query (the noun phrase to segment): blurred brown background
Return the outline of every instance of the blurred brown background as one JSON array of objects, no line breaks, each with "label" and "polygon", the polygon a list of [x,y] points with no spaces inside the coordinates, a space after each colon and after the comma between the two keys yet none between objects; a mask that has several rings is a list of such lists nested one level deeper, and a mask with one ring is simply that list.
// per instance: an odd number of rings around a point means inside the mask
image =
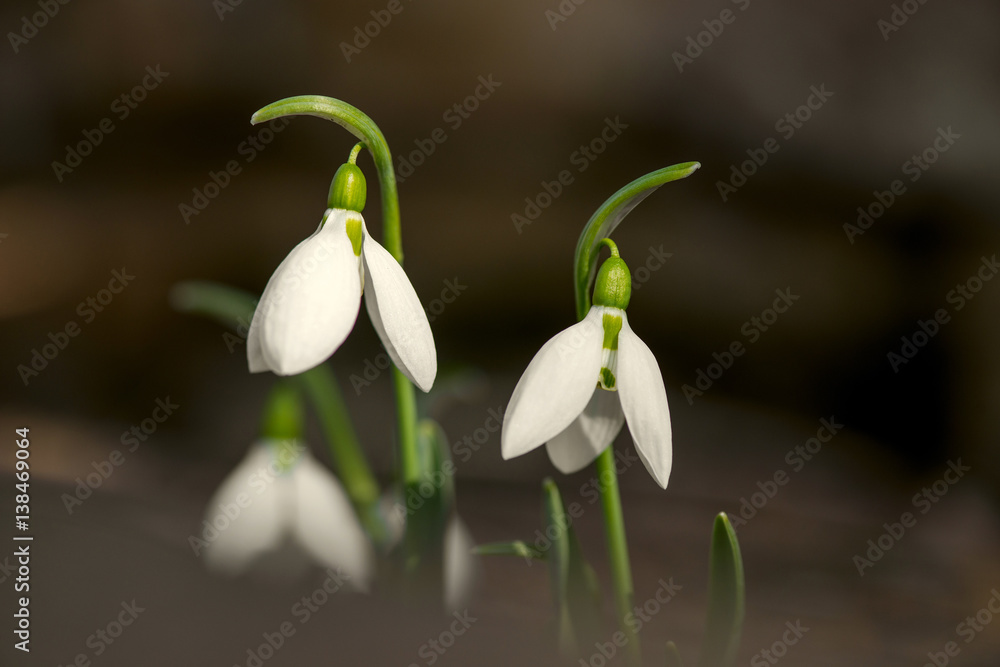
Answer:
[{"label": "blurred brown background", "polygon": [[[571,268],[576,236],[596,206],[629,180],[666,165],[697,159],[702,170],[649,196],[614,236],[637,281],[628,317],[660,362],[673,412],[675,466],[670,488],[661,493],[643,471],[623,476],[640,602],[663,576],[685,581],[684,594],[642,633],[652,665],[665,639],[676,638],[687,663],[695,663],[705,592],[705,557],[712,513],[733,512],[780,469],[792,479],[739,533],[746,558],[749,612],[741,662],[747,664],[798,618],[812,629],[782,662],[807,665],[916,665],[954,639],[963,647],[955,665],[994,665],[1000,653],[1000,628],[987,626],[966,645],[955,626],[985,606],[1000,578],[996,489],[1000,430],[1000,281],[983,281],[1000,246],[997,212],[1000,6],[989,2],[820,3],[702,2],[467,3],[402,0],[398,14],[386,14],[387,2],[17,2],[0,8],[5,40],[0,109],[0,349],[4,350],[2,422],[7,429],[31,426],[37,539],[36,660],[67,665],[124,600],[147,599],[150,617],[95,659],[94,664],[246,664],[246,651],[315,580],[305,578],[286,589],[209,578],[186,545],[213,490],[255,437],[259,408],[272,377],[247,375],[243,345],[227,346],[219,325],[171,311],[167,291],[180,279],[212,279],[257,292],[287,252],[319,224],[330,178],[355,141],[341,127],[304,116],[271,133],[249,125],[251,112],[284,96],[321,93],[355,104],[378,122],[397,158],[419,164],[399,186],[409,277],[433,315],[442,389],[422,404],[460,444],[505,403],[533,352],[573,319]],[[548,596],[543,568],[488,560],[476,608],[484,619],[440,664],[549,664]],[[266,664],[426,664],[416,649],[435,629],[395,632],[414,618],[389,602],[353,597]],[[496,433],[458,466],[459,506],[478,541],[530,537],[538,526],[538,481],[553,470],[542,451],[503,464]],[[383,478],[393,467],[389,374],[361,381],[381,350],[365,315],[332,361],[367,449]],[[121,445],[120,436],[167,397],[181,407],[79,509],[68,513],[59,497]],[[958,458],[973,469],[861,578],[853,560]],[[784,458],[831,416],[846,427],[799,471]],[[735,340],[748,350],[692,402],[683,391]],[[941,308],[948,318],[906,364],[891,359]],[[579,526],[589,557],[606,573],[598,509]],[[527,225],[514,223],[559,175],[567,169],[574,179]],[[861,235],[844,230],[893,186],[901,193]],[[752,324],[786,288],[800,298],[765,331]],[[718,186],[755,155],[768,160],[723,199]],[[380,236],[375,173],[369,156],[361,157],[370,187],[367,226]],[[52,337],[66,344],[35,376],[23,372]],[[135,277],[108,304],[97,303],[116,270]],[[344,56],[373,13],[388,23]],[[218,190],[206,187],[232,160],[240,171]],[[591,473],[556,480],[571,497]],[[4,664],[35,664],[3,645]],[[428,139],[438,127],[447,139],[428,154]],[[376,657],[362,653],[370,636],[379,637]],[[1,509],[12,515],[11,493],[3,491]],[[80,334],[60,338],[71,322]]]}]

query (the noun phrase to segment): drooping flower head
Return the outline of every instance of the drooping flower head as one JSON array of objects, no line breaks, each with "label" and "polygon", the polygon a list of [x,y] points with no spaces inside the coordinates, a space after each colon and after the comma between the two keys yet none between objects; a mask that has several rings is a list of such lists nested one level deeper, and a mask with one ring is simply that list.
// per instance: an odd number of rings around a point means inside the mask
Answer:
[{"label": "drooping flower head", "polygon": [[260,437],[239,465],[228,475],[214,495],[207,508],[202,539],[207,566],[234,576],[252,569],[261,557],[291,543],[320,565],[341,572],[354,589],[367,590],[374,571],[374,557],[371,545],[344,490],[331,472],[311,455],[301,439],[301,410],[296,393],[281,385],[272,392]]},{"label": "drooping flower head", "polygon": [[403,374],[425,392],[433,385],[437,368],[435,345],[425,311],[399,262],[368,233],[362,214],[366,198],[366,180],[354,162],[362,144],[357,144],[349,161],[338,169],[331,185],[327,209],[317,231],[296,246],[274,272],[263,293],[250,325],[247,350],[250,372],[270,370],[280,375],[292,375],[304,372],[324,361],[336,351],[353,329],[363,296],[372,323],[390,357]]},{"label": "drooping flower head", "polygon": [[640,459],[658,484],[666,489],[672,462],[671,427],[666,393],[656,359],[648,348],[631,329],[625,312],[631,297],[631,275],[612,240],[603,240],[612,252],[597,274],[591,308],[584,319],[551,338],[533,358],[516,386],[507,408],[502,429],[501,446],[504,459],[520,456],[544,444],[554,465],[563,473],[577,472],[591,462],[612,443],[624,424],[628,425]]}]

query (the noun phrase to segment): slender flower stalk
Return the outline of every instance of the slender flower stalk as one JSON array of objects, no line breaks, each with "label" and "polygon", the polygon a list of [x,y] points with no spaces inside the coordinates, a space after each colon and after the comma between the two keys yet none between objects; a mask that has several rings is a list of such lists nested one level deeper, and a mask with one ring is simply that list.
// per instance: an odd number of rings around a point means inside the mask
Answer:
[{"label": "slender flower stalk", "polygon": [[[251,123],[256,124],[289,115],[312,115],[338,123],[361,140],[372,154],[379,177],[383,222],[382,244],[392,257],[402,266],[403,255],[398,195],[390,151],[381,130],[367,115],[351,105],[329,97],[309,95],[287,98],[264,107],[252,116]],[[409,486],[419,484],[421,471],[417,451],[417,422],[416,401],[413,384],[395,366],[392,370],[397,409],[399,457],[404,483]]]},{"label": "slender flower stalk", "polygon": [[[591,307],[589,287],[594,278],[597,265],[597,250],[601,239],[608,237],[636,205],[665,183],[687,177],[701,167],[699,162],[687,162],[664,168],[642,176],[623,187],[604,202],[592,216],[579,237],[574,262],[574,288],[578,321],[585,318]],[[633,584],[623,515],[612,448],[608,447],[598,458],[595,467],[600,484],[611,568],[617,608],[621,628],[629,638],[629,659],[634,664],[641,664],[641,652],[638,637],[632,632],[626,617],[632,607]]]}]

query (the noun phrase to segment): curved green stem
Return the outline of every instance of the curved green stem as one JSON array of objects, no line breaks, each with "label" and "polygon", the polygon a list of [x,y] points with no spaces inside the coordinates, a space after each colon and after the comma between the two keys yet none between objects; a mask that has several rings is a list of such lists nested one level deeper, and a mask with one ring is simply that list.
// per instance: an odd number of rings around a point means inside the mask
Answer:
[{"label": "curved green stem", "polygon": [[379,178],[383,219],[383,235],[382,244],[401,265],[403,261],[398,195],[390,151],[383,134],[371,118],[355,107],[340,100],[323,96],[307,95],[283,99],[266,106],[252,115],[250,123],[255,124],[290,115],[310,115],[332,121],[342,126],[363,142],[372,155]]},{"label": "curved green stem", "polygon": [[[363,142],[372,155],[379,178],[383,220],[383,233],[382,244],[399,263],[403,262],[400,216],[397,189],[390,151],[383,134],[371,118],[355,107],[340,100],[323,96],[308,95],[282,99],[259,110],[251,117],[251,123],[255,124],[290,115],[310,115],[332,121],[342,126]],[[420,466],[416,448],[417,436],[416,401],[413,385],[394,366],[393,373],[399,432],[400,462],[404,484],[420,484]]]},{"label": "curved green stem", "polygon": [[686,162],[661,169],[642,176],[622,188],[605,201],[595,212],[585,226],[579,238],[575,254],[574,271],[575,293],[578,319],[583,319],[591,306],[589,288],[596,272],[598,255],[597,251],[601,239],[608,237],[635,206],[659,187],[668,182],[684,178],[695,172],[701,165],[697,162]]},{"label": "curved green stem", "polygon": [[[687,162],[664,168],[642,176],[622,188],[605,201],[593,214],[579,237],[574,260],[574,291],[578,321],[584,319],[591,307],[590,286],[594,279],[601,245],[607,245],[613,256],[618,257],[617,247],[609,237],[631,210],[646,197],[665,183],[687,177],[702,166],[697,162]],[[638,637],[626,619],[632,608],[633,587],[629,555],[616,471],[613,446],[608,446],[596,459],[595,464],[601,495],[617,610],[621,627],[628,640],[628,654],[630,663],[636,665],[642,663]]]}]

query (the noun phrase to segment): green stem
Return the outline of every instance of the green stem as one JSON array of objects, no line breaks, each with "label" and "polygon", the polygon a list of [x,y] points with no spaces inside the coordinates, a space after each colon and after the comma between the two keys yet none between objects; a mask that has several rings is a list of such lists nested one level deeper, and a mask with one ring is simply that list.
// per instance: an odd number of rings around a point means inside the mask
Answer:
[{"label": "green stem", "polygon": [[296,377],[298,378],[312,402],[319,417],[331,458],[348,495],[368,533],[376,545],[384,545],[389,537],[388,527],[379,511],[380,492],[378,483],[370,469],[354,429],[335,376],[329,365],[322,364]]},{"label": "green stem", "polygon": [[[311,115],[332,121],[342,126],[362,141],[371,153],[378,173],[383,217],[383,245],[402,266],[403,260],[400,217],[397,188],[390,151],[383,134],[371,118],[355,107],[337,99],[322,96],[308,95],[282,99],[259,110],[251,117],[251,123],[255,124],[290,115]],[[400,462],[404,484],[419,484],[420,478],[416,442],[417,419],[414,386],[394,367],[393,372],[399,431]]]},{"label": "green stem", "polygon": [[628,641],[629,663],[637,665],[641,663],[639,639],[631,624],[627,622],[627,617],[631,612],[633,604],[633,584],[623,515],[618,484],[613,447],[608,446],[598,457],[595,462],[595,467],[598,477],[606,529],[616,606],[619,621]]},{"label": "green stem", "polygon": [[399,369],[393,366],[392,371],[397,407],[397,418],[399,433],[400,463],[401,476],[406,486],[417,486],[421,480],[423,467],[417,450],[417,414],[416,399],[412,384]]},{"label": "green stem", "polygon": [[[601,205],[590,218],[579,237],[574,260],[574,290],[577,319],[583,321],[591,307],[590,287],[596,272],[600,246],[605,244],[611,251],[613,256],[618,256],[616,245],[608,238],[634,207],[655,190],[666,183],[687,177],[702,166],[697,162],[687,162],[664,168],[639,177],[616,192]],[[628,639],[628,654],[630,663],[637,665],[641,663],[641,654],[637,636],[625,618],[632,608],[633,585],[615,464],[613,446],[608,446],[595,461],[601,494],[617,609],[622,630]]]},{"label": "green stem", "polygon": [[602,238],[609,237],[629,212],[646,197],[665,183],[684,178],[695,172],[701,165],[697,162],[687,162],[664,168],[645,175],[629,183],[610,197],[595,211],[581,233],[575,253],[574,270],[575,293],[578,319],[583,319],[589,310],[590,304],[589,286],[594,277],[599,253],[595,251],[598,247]]},{"label": "green stem", "polygon": [[333,372],[328,364],[321,364],[298,376],[318,415],[334,463],[349,496],[356,505],[369,505],[379,502],[379,488],[363,453],[340,390]]}]

